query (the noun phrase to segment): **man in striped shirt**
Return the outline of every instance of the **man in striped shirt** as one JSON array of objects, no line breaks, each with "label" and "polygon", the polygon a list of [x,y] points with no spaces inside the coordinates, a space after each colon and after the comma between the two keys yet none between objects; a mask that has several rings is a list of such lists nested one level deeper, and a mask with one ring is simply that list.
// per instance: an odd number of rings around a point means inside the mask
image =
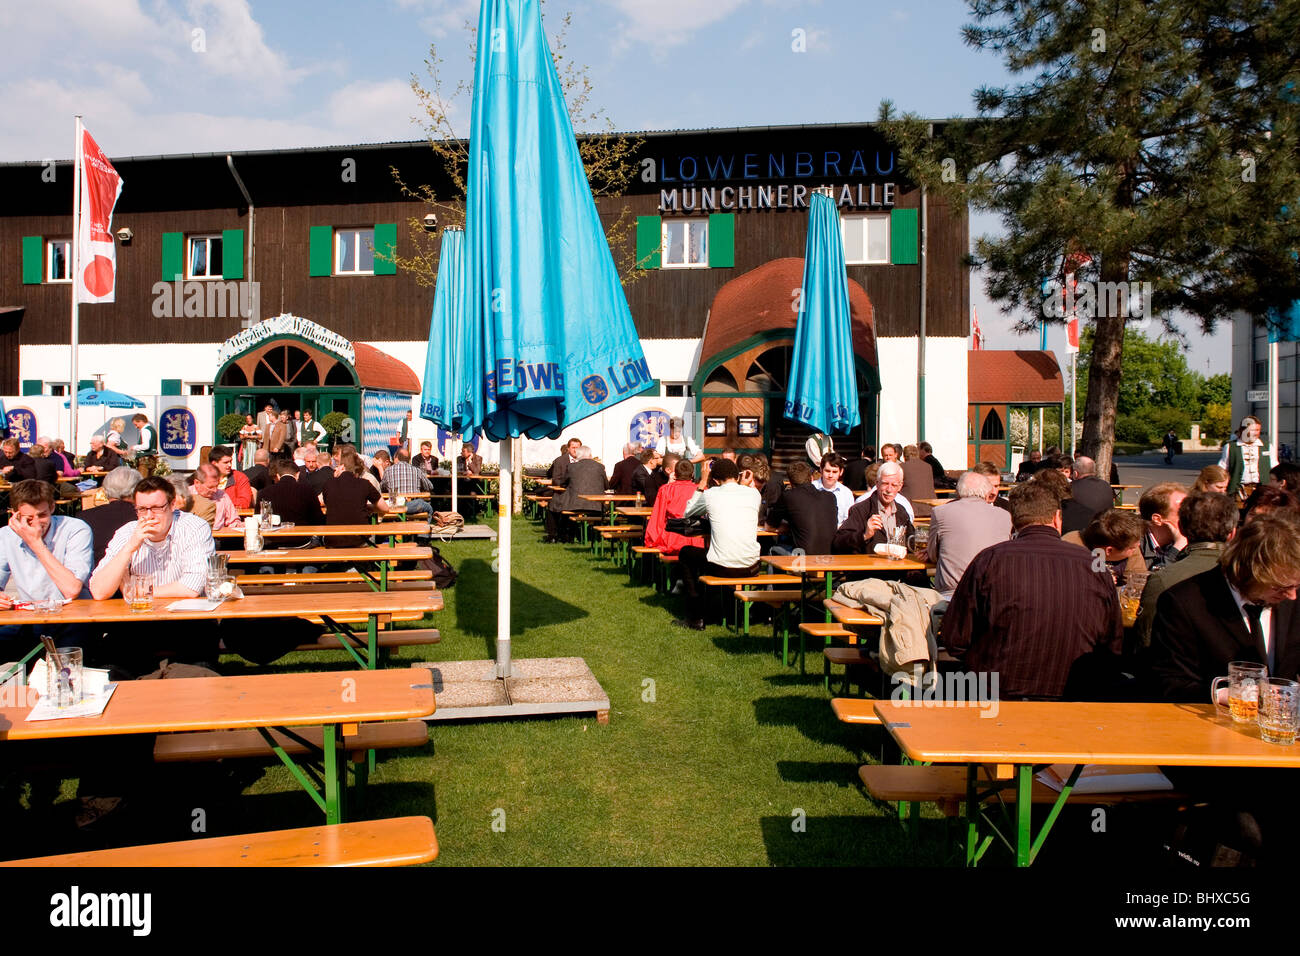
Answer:
[{"label": "man in striped shirt", "polygon": [[408,497],[405,509],[407,514],[431,513],[431,502],[425,499],[409,499],[412,494],[431,491],[431,483],[420,471],[410,464],[410,452],[404,448],[398,448],[393,463],[385,470],[381,483],[381,490],[388,492],[393,497]]},{"label": "man in striped shirt", "polygon": [[205,591],[208,556],[215,550],[211,529],[203,519],[189,513],[173,511],[174,488],[166,478],[153,476],[143,479],[136,487],[133,498],[137,519],[118,528],[108,545],[104,557],[90,578],[91,595],[97,600],[108,600],[117,592],[128,573],[153,575],[155,597],[195,597]]}]

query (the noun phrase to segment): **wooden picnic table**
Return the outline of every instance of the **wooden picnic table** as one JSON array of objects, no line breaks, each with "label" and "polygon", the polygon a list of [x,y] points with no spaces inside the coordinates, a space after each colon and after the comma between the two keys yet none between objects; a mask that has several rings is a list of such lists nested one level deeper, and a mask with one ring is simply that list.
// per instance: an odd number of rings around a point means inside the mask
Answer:
[{"label": "wooden picnic table", "polygon": [[23,740],[255,728],[322,727],[324,783],[319,792],[286,753],[280,756],[324,813],[328,824],[342,823],[345,811],[342,737],[362,722],[420,718],[434,714],[435,708],[432,673],[428,669],[414,668],[356,673],[345,679],[351,683],[344,694],[338,674],[329,672],[200,678],[178,681],[131,681],[118,684],[104,712],[100,716],[28,722],[29,707],[0,707],[0,740]]},{"label": "wooden picnic table", "polygon": [[[903,572],[929,569],[934,566],[909,558],[896,560],[874,555],[835,554],[831,555],[765,555],[760,560],[775,570],[789,574],[798,574],[802,577],[813,575],[824,576],[826,583],[826,600],[831,600],[833,593],[833,573],[838,572]],[[832,619],[830,609],[827,607],[825,622],[830,623]]]},{"label": "wooden picnic table", "polygon": [[612,524],[615,520],[616,509],[619,504],[634,503],[640,496],[636,494],[622,494],[607,492],[600,495],[579,495],[580,498],[587,501],[609,503],[609,517]]},{"label": "wooden picnic table", "polygon": [[633,506],[625,506],[615,508],[616,513],[629,518],[649,518],[653,512],[653,508],[646,506],[639,507]]},{"label": "wooden picnic table", "polygon": [[389,562],[422,560],[432,557],[430,547],[405,544],[395,546],[294,548],[290,549],[266,549],[254,552],[243,550],[224,552],[228,557],[228,564],[274,565],[278,564],[291,565],[348,564],[379,561],[380,565],[378,585],[381,591],[387,591],[387,575]]},{"label": "wooden picnic table", "polygon": [[[427,535],[431,532],[428,521],[408,521],[396,526],[379,531],[375,524],[355,525],[296,525],[286,528],[278,526],[270,528],[262,528],[261,533],[265,539],[317,536],[324,537],[352,536],[381,534],[390,538]],[[244,533],[243,528],[231,527],[212,532],[215,539],[243,539]]]},{"label": "wooden picnic table", "polygon": [[[374,669],[377,661],[379,624],[389,624],[395,616],[423,615],[443,610],[442,594],[436,590],[366,592],[302,593],[286,586],[282,592],[248,595],[240,600],[228,600],[211,609],[168,610],[170,606],[183,598],[154,597],[154,610],[147,612],[133,612],[122,598],[99,601],[80,599],[66,603],[59,611],[47,612],[12,610],[0,611],[0,625],[55,626],[65,624],[111,624],[195,620],[262,619],[282,617],[319,618],[340,632],[352,633],[345,621],[365,619],[367,628],[367,658],[363,659],[347,641],[341,643],[361,668]],[[39,645],[23,662],[40,650]]]},{"label": "wooden picnic table", "polygon": [[[974,844],[974,814],[978,811],[977,776],[982,765],[993,765],[993,780],[1017,787],[1016,832],[1011,838],[1018,867],[1031,865],[1084,765],[1245,767],[1300,767],[1300,746],[1279,746],[1262,741],[1256,728],[1241,729],[1209,704],[1058,702],[1000,701],[992,713],[990,704],[940,705],[934,701],[876,701],[875,712],[906,755],[915,762],[967,764],[968,770],[968,844]],[[1053,811],[1036,837],[1031,832],[1032,788],[1035,765],[1066,764],[1075,768]],[[968,863],[978,855],[973,845],[967,845]]]}]

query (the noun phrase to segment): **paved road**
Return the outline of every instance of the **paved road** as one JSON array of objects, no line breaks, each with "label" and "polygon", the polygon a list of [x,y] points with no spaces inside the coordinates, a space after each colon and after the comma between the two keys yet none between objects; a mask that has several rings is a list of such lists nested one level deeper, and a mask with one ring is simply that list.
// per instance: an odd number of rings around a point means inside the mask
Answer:
[{"label": "paved road", "polygon": [[[1201,469],[1208,465],[1218,463],[1218,452],[1197,452],[1176,456],[1174,465],[1165,465],[1162,451],[1159,455],[1118,456],[1116,460],[1122,484],[1140,484],[1146,487],[1165,481],[1177,481],[1190,487]],[[1127,493],[1126,501],[1135,502],[1139,494],[1131,491]]]}]

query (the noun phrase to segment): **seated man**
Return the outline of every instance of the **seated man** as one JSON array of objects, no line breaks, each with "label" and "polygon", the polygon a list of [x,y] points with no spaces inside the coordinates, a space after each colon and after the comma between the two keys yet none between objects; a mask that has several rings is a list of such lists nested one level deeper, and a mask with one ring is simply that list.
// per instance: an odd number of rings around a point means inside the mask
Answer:
[{"label": "seated man", "polygon": [[90,438],[90,451],[85,457],[83,463],[83,469],[102,469],[109,472],[123,464],[117,452],[105,446],[103,436],[95,435]]},{"label": "seated man", "polygon": [[910,514],[898,498],[903,482],[903,468],[895,461],[885,461],[878,469],[874,490],[855,504],[837,531],[832,543],[833,553],[872,554],[876,545],[895,541],[901,536],[903,544],[913,534],[913,526]]},{"label": "seated man", "polygon": [[83,509],[79,517],[91,528],[94,538],[94,566],[101,560],[111,538],[118,528],[135,519],[136,515],[133,501],[135,488],[142,478],[138,470],[125,466],[118,466],[105,476],[102,487],[110,501],[97,507]]},{"label": "seated man", "polygon": [[955,480],[948,477],[944,467],[934,455],[932,445],[925,441],[921,441],[916,444],[922,460],[931,467],[936,488],[952,489],[956,487]]},{"label": "seated man", "polygon": [[[295,465],[286,459],[273,464],[271,468],[272,482],[263,494],[263,500],[270,503],[274,514],[280,517],[282,524],[292,523],[298,526],[320,526],[326,523],[319,498],[306,480],[301,478]],[[294,548],[305,546],[310,542],[310,537],[287,537],[277,542],[279,547]],[[400,450],[398,455],[406,453]]]},{"label": "seated man", "polygon": [[209,451],[208,462],[216,467],[219,473],[218,490],[224,492],[231,500],[237,509],[252,508],[252,489],[246,474],[233,469],[233,452],[229,446],[217,445]]},{"label": "seated man", "polygon": [[604,510],[602,502],[587,500],[581,496],[604,495],[606,476],[603,465],[593,459],[591,449],[586,446],[579,446],[576,450],[575,460],[567,465],[565,490],[553,494],[545,512],[546,542],[573,541],[574,523],[561,513],[567,511],[598,515]]},{"label": "seated man", "polygon": [[760,549],[757,538],[760,496],[756,489],[739,481],[741,474],[736,462],[720,458],[711,467],[705,466],[705,475],[685,510],[684,517],[706,516],[710,523],[709,548],[684,546],[678,556],[685,590],[685,617],[677,625],[697,630],[705,629],[705,593],[699,582],[701,576],[747,577],[758,572]]},{"label": "seated man", "polygon": [[265,449],[259,448],[254,453],[253,459],[254,464],[243,472],[256,496],[260,495],[271,483],[271,478],[269,471],[270,457]]},{"label": "seated man", "polygon": [[[779,528],[783,521],[788,527],[788,533],[782,536],[782,540],[789,540],[789,544],[778,544],[771,549],[773,554],[790,554],[794,548],[805,554],[830,554],[838,523],[835,496],[817,488],[812,479],[813,471],[804,461],[795,461],[786,469],[790,487],[785,490],[775,504],[769,508],[765,520],[768,527]],[[835,471],[835,464],[828,465],[827,460],[836,456],[832,453],[823,458],[823,474],[828,468]]]},{"label": "seated man", "polygon": [[673,479],[673,474],[667,474],[664,482],[656,482],[654,488],[649,487],[651,478],[664,462],[664,456],[653,448],[644,448],[636,455],[637,465],[631,468],[631,475],[632,493],[642,495],[646,501],[646,506],[653,507],[655,496],[662,485]]},{"label": "seated man", "polygon": [[0,442],[0,475],[11,483],[36,478],[36,471],[35,464],[30,455],[21,451],[18,439],[14,438],[8,438]]},{"label": "seated man", "polygon": [[[432,454],[432,444],[430,440],[425,440],[420,443],[420,453],[412,458],[411,465],[427,476],[434,474],[439,468],[439,459]],[[306,455],[303,461],[307,461]]]},{"label": "seated man", "polygon": [[926,547],[927,558],[936,565],[935,586],[942,600],[949,601],[971,560],[986,548],[1011,538],[1011,518],[1008,512],[996,507],[988,501],[990,491],[996,493],[996,486],[985,476],[972,471],[962,473],[956,484],[956,499],[934,509]]},{"label": "seated man", "polygon": [[1108,573],[1093,571],[1093,557],[1080,547],[1060,541],[1060,502],[1045,484],[1031,482],[1015,487],[1010,495],[1015,539],[988,547],[972,559],[955,591],[943,621],[942,640],[949,651],[970,671],[998,673],[1002,698],[1019,699],[1089,699],[1097,685],[1087,678],[1105,669],[1088,665],[1119,660],[1123,630],[1117,590]]},{"label": "seated man", "polygon": [[1179,526],[1179,509],[1188,492],[1183,485],[1171,481],[1155,485],[1144,492],[1139,501],[1139,513],[1147,525],[1141,543],[1141,552],[1148,570],[1156,570],[1176,561],[1188,543]]},{"label": "seated man", "polygon": [[1098,514],[1082,532],[1072,532],[1062,536],[1063,541],[1078,544],[1104,563],[1116,586],[1123,586],[1129,573],[1146,571],[1146,566],[1140,555],[1140,543],[1144,528],[1143,522],[1135,513],[1112,508]]},{"label": "seated man", "polygon": [[[634,493],[640,492],[644,498],[644,506],[653,507],[659,491],[674,479],[677,463],[682,460],[680,454],[673,452],[666,452],[660,458],[656,449],[647,449],[655,452],[657,457],[650,460],[660,462],[650,473],[641,490],[635,487],[638,471],[633,468]],[[692,472],[692,484],[694,477],[694,472]]]},{"label": "seated man", "polygon": [[7,527],[0,529],[0,609],[10,609],[14,602],[12,596],[2,591],[12,578],[21,601],[32,602],[56,599],[66,601],[90,596],[87,586],[93,559],[93,535],[89,526],[79,519],[54,514],[55,498],[53,485],[29,478],[14,485],[10,493],[11,516]]},{"label": "seated man", "polygon": [[[96,600],[107,600],[117,594],[129,573],[152,576],[154,599],[197,597],[205,592],[208,556],[215,550],[211,529],[204,520],[192,514],[174,511],[175,490],[166,477],[153,476],[140,480],[133,495],[137,519],[120,527],[109,542],[104,558],[90,577],[90,595]],[[110,637],[118,652],[112,659],[131,662],[126,669],[144,673],[154,668],[144,660],[154,648],[165,648],[175,661],[200,664],[215,670],[217,651],[217,630],[200,622],[187,622],[181,627],[161,622],[119,627]],[[149,640],[141,640],[141,633],[148,627]]]},{"label": "seated man", "polygon": [[[1300,579],[1300,539],[1294,522],[1266,515],[1243,526],[1224,549],[1219,565],[1168,588],[1158,599],[1152,627],[1149,658],[1150,700],[1201,704],[1209,699],[1212,678],[1227,674],[1230,661],[1248,662],[1267,666],[1269,675],[1294,680],[1300,677],[1300,616],[1295,601]],[[1238,855],[1284,863],[1292,855],[1300,835],[1290,787],[1295,774],[1289,769],[1162,768],[1174,784],[1197,800],[1210,802],[1216,843]],[[1226,704],[1226,690],[1220,690],[1221,702]]]},{"label": "seated man", "polygon": [[408,450],[399,447],[394,462],[387,468],[381,481],[381,490],[389,493],[391,497],[408,497],[404,510],[406,514],[431,514],[432,510],[430,499],[410,498],[409,495],[432,491],[431,482],[423,473],[410,464]]},{"label": "seated man", "polygon": [[643,449],[642,444],[635,442],[625,444],[623,451],[623,458],[613,467],[609,482],[609,488],[619,494],[634,494],[633,475],[636,469],[640,464],[638,456]]},{"label": "seated man", "polygon": [[[917,499],[935,499],[935,487],[932,469],[921,459],[919,448],[915,445],[908,445],[904,447],[902,464],[904,481],[900,494],[910,501]],[[932,506],[917,503],[909,512],[914,517],[930,517]]]},{"label": "seated man", "polygon": [[315,446],[309,445],[303,450],[303,465],[299,473],[299,479],[305,481],[317,495],[322,493],[326,481],[333,476],[334,470],[328,465],[328,459],[322,464],[320,454]]},{"label": "seated man", "polygon": [[1025,481],[1032,477],[1041,467],[1042,463],[1042,453],[1038,450],[1034,450],[1029,453],[1029,457],[1022,461],[1017,471],[1016,478],[1017,482]]},{"label": "seated man", "polygon": [[192,513],[204,519],[213,530],[242,527],[242,522],[233,503],[229,497],[218,490],[219,472],[213,464],[200,464],[194,473],[191,483],[194,496]]},{"label": "seated man", "polygon": [[844,471],[845,460],[838,453],[829,452],[822,457],[819,476],[810,483],[813,488],[831,495],[835,501],[837,508],[836,525],[843,523],[855,501],[852,491],[839,481]]},{"label": "seated man", "polygon": [[1109,483],[1096,475],[1096,465],[1093,459],[1080,455],[1073,462],[1070,488],[1071,498],[1078,503],[1089,512],[1084,523],[1085,524],[1098,513],[1114,506],[1114,492]]},{"label": "seated man", "polygon": [[683,517],[686,506],[695,495],[694,466],[689,462],[678,459],[675,465],[674,480],[662,487],[656,497],[651,516],[647,522],[644,540],[646,546],[657,548],[664,554],[678,554],[683,547],[690,546],[702,548],[707,544],[703,536],[688,537],[678,533],[666,531],[667,519]]},{"label": "seated man", "polygon": [[1136,627],[1138,644],[1143,647],[1149,646],[1151,630],[1159,597],[1168,589],[1193,576],[1218,567],[1223,551],[1236,532],[1238,521],[1237,503],[1225,494],[1209,492],[1198,492],[1186,496],[1178,507],[1178,525],[1186,537],[1187,545],[1178,559],[1151,575],[1143,591]]}]

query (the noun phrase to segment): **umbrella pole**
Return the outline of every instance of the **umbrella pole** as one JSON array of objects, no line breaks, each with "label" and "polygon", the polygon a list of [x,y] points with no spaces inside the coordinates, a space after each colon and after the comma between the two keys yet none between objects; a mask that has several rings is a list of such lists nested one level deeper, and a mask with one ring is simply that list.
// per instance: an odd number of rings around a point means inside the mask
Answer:
[{"label": "umbrella pole", "polygon": [[500,450],[498,554],[498,613],[497,636],[497,679],[503,679],[511,676],[511,629],[510,607],[511,585],[511,515],[510,498],[512,486],[512,441],[507,438],[499,443]]},{"label": "umbrella pole", "polygon": [[458,512],[458,484],[457,469],[461,454],[462,439],[458,438],[452,438],[450,444],[452,455],[450,470],[451,500],[450,508],[452,512]]}]

